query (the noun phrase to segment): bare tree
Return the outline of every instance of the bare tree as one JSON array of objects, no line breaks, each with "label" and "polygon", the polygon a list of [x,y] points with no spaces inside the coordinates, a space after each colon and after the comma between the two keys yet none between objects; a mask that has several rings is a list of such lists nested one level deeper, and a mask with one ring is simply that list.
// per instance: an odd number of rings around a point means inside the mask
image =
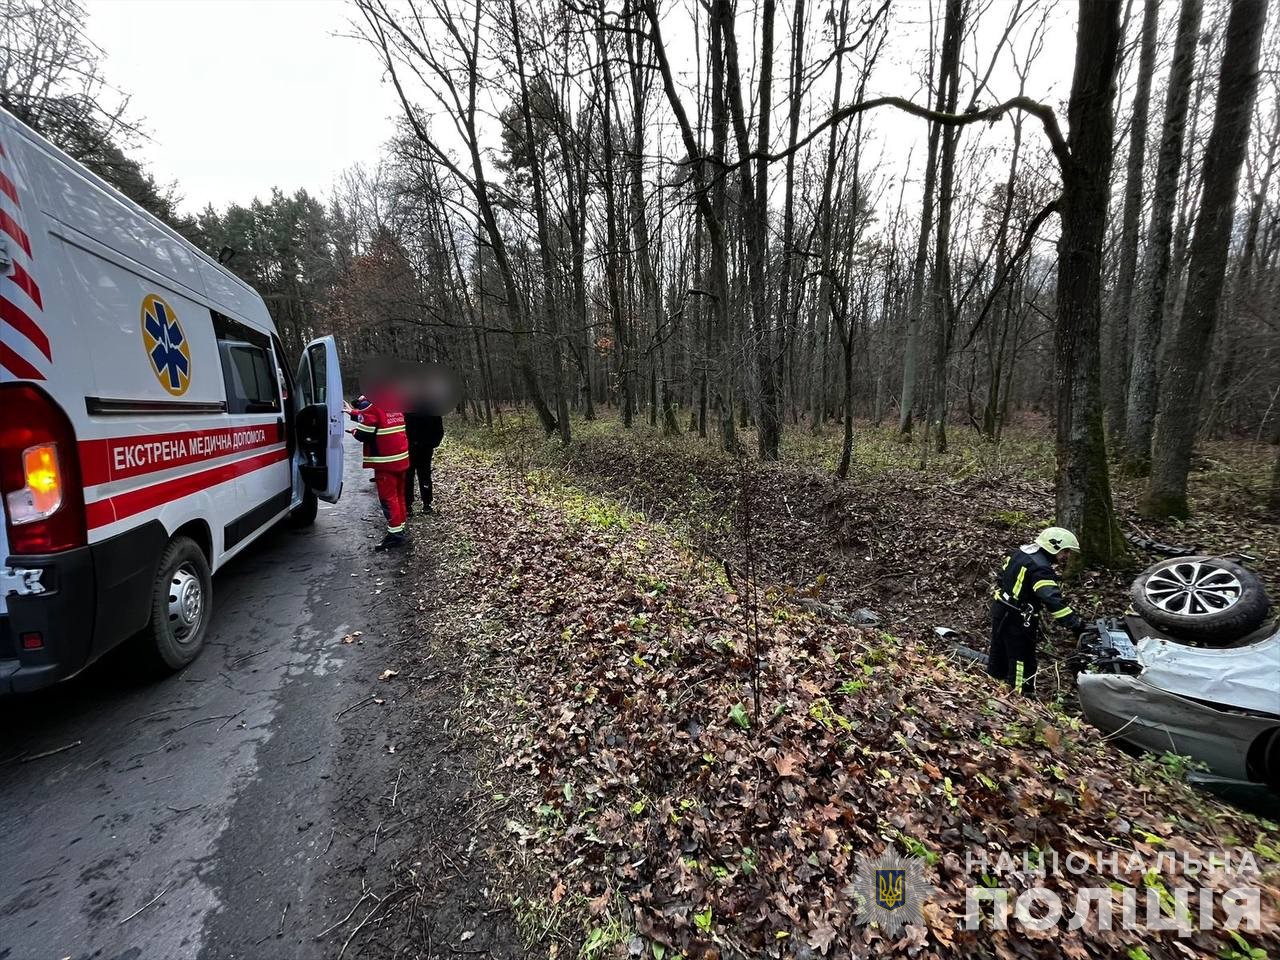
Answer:
[{"label": "bare tree", "polygon": [[1187,482],[1210,347],[1224,284],[1240,173],[1244,160],[1258,83],[1258,64],[1267,11],[1267,0],[1232,0],[1220,73],[1214,122],[1205,154],[1202,195],[1190,252],[1189,283],[1183,311],[1168,350],[1168,366],[1162,386],[1154,441],[1151,484],[1142,509],[1152,516],[1187,516]]},{"label": "bare tree", "polygon": [[[409,15],[403,20],[382,0],[355,0],[366,26],[365,37],[378,52],[397,93],[406,124],[433,160],[450,173],[476,201],[495,264],[501,276],[515,349],[515,357],[528,399],[534,406],[544,430],[549,434],[558,431],[557,419],[546,402],[533,362],[529,339],[529,307],[517,282],[515,269],[498,216],[488,177],[478,123],[483,1],[476,0],[469,22],[451,7],[451,0],[429,0],[429,7],[423,8],[414,0],[408,0]],[[421,111],[411,101],[401,75],[405,71],[418,80],[448,118],[467,152],[467,161],[455,161],[433,136]],[[437,24],[444,28],[443,38],[432,27]]]},{"label": "bare tree", "polygon": [[1057,401],[1057,519],[1079,533],[1085,561],[1111,563],[1123,553],[1123,541],[1114,514],[1108,474],[1100,390],[1100,339],[1102,258],[1113,148],[1115,83],[1120,39],[1119,5],[1103,0],[1081,0],[1074,74],[1068,107],[1069,137],[1061,162],[1063,183],[1060,211],[1062,228],[1059,251],[1055,346]]},{"label": "bare tree", "polygon": [[1142,208],[1149,108],[1159,20],[1159,0],[1145,0],[1140,45],[1139,65],[1133,100],[1123,206],[1119,257],[1116,269],[1115,287],[1109,307],[1109,331],[1107,361],[1103,366],[1106,377],[1106,403],[1108,427],[1113,439],[1123,435],[1129,367],[1129,315],[1132,306]]},{"label": "bare tree", "polygon": [[1201,18],[1202,0],[1182,0],[1170,74],[1145,252],[1138,303],[1139,319],[1135,329],[1124,435],[1124,462],[1126,471],[1144,476],[1150,469],[1151,442],[1158,389],[1157,358],[1163,329],[1165,302],[1172,254],[1171,250],[1189,102]]}]

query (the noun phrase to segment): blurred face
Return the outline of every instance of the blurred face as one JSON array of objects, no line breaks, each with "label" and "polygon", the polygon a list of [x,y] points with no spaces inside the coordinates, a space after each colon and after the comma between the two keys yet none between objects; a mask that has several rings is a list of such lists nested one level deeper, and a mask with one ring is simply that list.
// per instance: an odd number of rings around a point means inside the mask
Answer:
[{"label": "blurred face", "polygon": [[398,382],[405,396],[418,406],[436,415],[444,415],[459,402],[460,384],[457,375],[444,365],[436,363],[406,364],[399,374]]},{"label": "blurred face", "polygon": [[1066,564],[1070,563],[1074,558],[1077,552],[1069,548],[1063,548],[1057,555],[1056,559],[1059,563]]}]

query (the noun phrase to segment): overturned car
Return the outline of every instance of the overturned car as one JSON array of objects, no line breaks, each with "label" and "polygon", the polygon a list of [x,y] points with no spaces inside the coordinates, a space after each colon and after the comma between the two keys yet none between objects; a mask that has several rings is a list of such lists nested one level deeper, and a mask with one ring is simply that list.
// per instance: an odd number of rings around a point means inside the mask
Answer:
[{"label": "overturned car", "polygon": [[1136,578],[1132,589],[1133,615],[1100,620],[1079,638],[1077,692],[1086,718],[1111,738],[1153,752],[1179,754],[1200,762],[1219,778],[1265,784],[1280,794],[1280,627],[1270,616],[1270,600],[1255,573],[1224,557],[1184,556],[1161,561]]}]

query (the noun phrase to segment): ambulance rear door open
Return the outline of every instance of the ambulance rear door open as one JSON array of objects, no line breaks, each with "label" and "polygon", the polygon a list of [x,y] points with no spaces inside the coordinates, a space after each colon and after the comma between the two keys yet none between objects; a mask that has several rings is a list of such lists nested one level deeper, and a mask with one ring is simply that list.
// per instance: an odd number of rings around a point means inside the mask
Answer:
[{"label": "ambulance rear door open", "polygon": [[302,354],[296,378],[297,402],[296,423],[299,453],[299,468],[303,482],[321,499],[331,503],[337,502],[341,493],[343,477],[343,459],[344,419],[342,383],[336,344],[333,336],[326,336],[311,342]]}]

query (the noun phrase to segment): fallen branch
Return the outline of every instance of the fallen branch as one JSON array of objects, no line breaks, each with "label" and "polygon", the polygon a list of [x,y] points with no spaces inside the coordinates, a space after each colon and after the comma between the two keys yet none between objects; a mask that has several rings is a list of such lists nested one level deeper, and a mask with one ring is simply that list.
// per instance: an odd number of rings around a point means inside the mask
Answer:
[{"label": "fallen branch", "polygon": [[371,695],[345,708],[336,715],[334,719],[339,719],[348,713],[372,702],[376,699],[376,695]]},{"label": "fallen branch", "polygon": [[240,713],[229,715],[220,715],[208,717],[193,721],[169,732],[170,736],[190,727],[220,720],[227,720],[234,719]]},{"label": "fallen branch", "polygon": [[347,915],[342,919],[320,933],[314,938],[318,941],[323,939],[331,933],[335,931],[349,921],[366,899],[373,895],[366,891],[356,902]]},{"label": "fallen branch", "polygon": [[82,740],[78,740],[60,747],[49,750],[30,756],[24,756],[19,758],[19,762],[26,763],[45,758],[70,750],[81,745]]},{"label": "fallen branch", "polygon": [[129,722],[131,725],[140,721],[170,714],[170,713],[198,709],[201,705],[191,705],[189,706],[178,706],[156,711],[138,716]]},{"label": "fallen branch", "polygon": [[118,926],[121,926],[135,918],[150,907],[159,901],[167,892],[171,885],[166,885],[155,898],[145,904],[136,911],[118,922]]}]

